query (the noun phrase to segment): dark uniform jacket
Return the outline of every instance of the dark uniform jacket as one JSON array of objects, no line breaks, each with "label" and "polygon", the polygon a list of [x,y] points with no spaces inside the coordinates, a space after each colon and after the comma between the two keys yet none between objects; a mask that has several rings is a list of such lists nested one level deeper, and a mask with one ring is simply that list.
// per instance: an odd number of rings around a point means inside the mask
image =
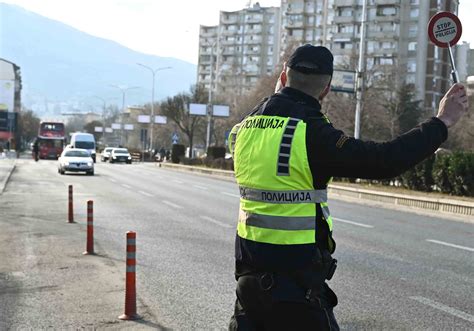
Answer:
[{"label": "dark uniform jacket", "polygon": [[[290,117],[300,118],[307,124],[306,139],[306,147],[315,189],[325,189],[331,177],[345,177],[375,179],[390,178],[398,175],[420,162],[435,152],[440,145],[447,139],[447,128],[442,121],[434,117],[426,121],[404,134],[389,142],[378,143],[370,141],[363,141],[349,137],[329,123],[321,112],[321,106],[316,99],[298,90],[286,87],[258,105],[249,116],[260,115]],[[249,269],[270,271],[304,269],[310,265],[315,252],[315,245],[287,245],[283,247],[276,245],[258,243],[236,236],[236,275],[244,273]],[[318,229],[317,234],[322,238],[327,237],[327,230]],[[320,237],[316,240],[321,242]]]}]

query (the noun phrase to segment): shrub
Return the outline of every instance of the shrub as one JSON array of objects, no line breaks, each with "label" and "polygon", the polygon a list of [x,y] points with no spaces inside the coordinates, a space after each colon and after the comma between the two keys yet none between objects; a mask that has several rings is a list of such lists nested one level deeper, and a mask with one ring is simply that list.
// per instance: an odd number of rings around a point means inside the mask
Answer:
[{"label": "shrub", "polygon": [[185,146],[180,144],[173,144],[171,154],[171,161],[174,163],[180,163],[180,161],[184,159],[185,150]]},{"label": "shrub", "polygon": [[225,157],[226,151],[226,147],[220,146],[209,146],[207,150],[207,156],[212,159],[223,158]]},{"label": "shrub", "polygon": [[414,190],[424,191],[428,192],[432,190],[434,182],[433,175],[433,166],[435,159],[434,155],[428,158],[414,167],[401,174],[398,178],[404,187]]}]

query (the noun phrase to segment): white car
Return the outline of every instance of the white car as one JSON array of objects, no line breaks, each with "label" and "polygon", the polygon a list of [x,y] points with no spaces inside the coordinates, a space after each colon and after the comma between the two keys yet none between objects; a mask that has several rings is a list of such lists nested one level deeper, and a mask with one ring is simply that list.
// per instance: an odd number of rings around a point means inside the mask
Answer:
[{"label": "white car", "polygon": [[129,152],[126,148],[114,148],[110,154],[109,161],[110,163],[121,162],[126,162],[127,164],[131,164],[132,162],[132,158]]},{"label": "white car", "polygon": [[104,162],[108,161],[110,157],[110,155],[113,149],[112,147],[108,147],[104,149],[101,154],[101,161]]},{"label": "white car", "polygon": [[69,148],[64,150],[58,160],[58,172],[61,174],[65,174],[65,172],[84,172],[88,175],[94,175],[94,162],[88,150],[72,148]]}]

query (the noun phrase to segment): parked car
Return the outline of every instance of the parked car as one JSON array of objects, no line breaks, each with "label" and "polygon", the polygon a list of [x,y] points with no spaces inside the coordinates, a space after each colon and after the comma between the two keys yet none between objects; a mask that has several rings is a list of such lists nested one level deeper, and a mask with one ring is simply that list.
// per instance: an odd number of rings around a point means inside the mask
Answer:
[{"label": "parked car", "polygon": [[132,158],[129,152],[126,148],[113,148],[110,154],[109,161],[110,163],[121,162],[126,162],[127,164],[131,164],[132,162]]},{"label": "parked car", "polygon": [[88,175],[94,175],[94,162],[88,150],[72,148],[69,148],[64,150],[58,160],[58,172],[63,175],[66,172],[84,172]]},{"label": "parked car", "polygon": [[108,147],[104,149],[101,154],[101,161],[104,162],[108,161],[110,157],[111,152],[113,149],[112,147]]}]

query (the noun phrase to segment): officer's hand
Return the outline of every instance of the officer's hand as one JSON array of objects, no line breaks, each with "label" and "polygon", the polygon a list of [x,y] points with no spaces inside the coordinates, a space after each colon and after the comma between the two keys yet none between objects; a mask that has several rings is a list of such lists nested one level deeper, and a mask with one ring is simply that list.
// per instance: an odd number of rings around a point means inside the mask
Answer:
[{"label": "officer's hand", "polygon": [[459,83],[455,83],[449,90],[445,95],[440,102],[437,118],[444,122],[448,128],[452,126],[457,123],[460,118],[463,114],[467,113],[468,107],[468,100],[465,87]]}]

